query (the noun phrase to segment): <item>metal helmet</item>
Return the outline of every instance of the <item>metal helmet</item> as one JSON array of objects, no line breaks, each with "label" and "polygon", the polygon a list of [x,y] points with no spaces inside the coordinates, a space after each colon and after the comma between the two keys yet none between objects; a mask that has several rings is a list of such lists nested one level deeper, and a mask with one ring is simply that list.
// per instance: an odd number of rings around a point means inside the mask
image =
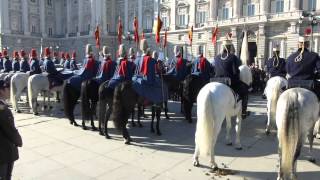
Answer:
[{"label": "metal helmet", "polygon": [[126,53],[126,48],[124,44],[122,44],[119,46],[119,50],[118,53],[119,51],[119,56],[120,58],[124,58],[127,54]]}]

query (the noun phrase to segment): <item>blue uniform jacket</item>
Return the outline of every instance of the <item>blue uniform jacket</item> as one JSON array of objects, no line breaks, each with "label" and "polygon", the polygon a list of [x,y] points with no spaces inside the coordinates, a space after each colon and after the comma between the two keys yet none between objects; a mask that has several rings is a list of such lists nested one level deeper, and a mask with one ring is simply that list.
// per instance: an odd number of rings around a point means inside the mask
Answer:
[{"label": "blue uniform jacket", "polygon": [[3,68],[3,58],[0,58],[0,70],[4,69]]},{"label": "blue uniform jacket", "polygon": [[64,69],[71,69],[70,64],[70,60],[66,60],[64,63]]},{"label": "blue uniform jacket", "polygon": [[41,74],[42,72],[40,68],[39,61],[36,59],[32,59],[30,63],[30,76],[34,74]]},{"label": "blue uniform jacket", "polygon": [[276,58],[275,56],[267,60],[266,64],[267,72],[270,76],[270,78],[275,76],[279,76],[284,77],[286,76],[286,72],[285,65],[286,64],[285,59],[281,58],[278,58],[278,63]]},{"label": "blue uniform jacket", "polygon": [[25,72],[30,71],[30,66],[27,59],[22,59],[20,62],[20,72],[22,72],[27,73]]},{"label": "blue uniform jacket", "polygon": [[295,62],[295,58],[300,54],[301,50],[300,48],[297,52],[295,52],[288,57],[288,60],[286,66],[287,73],[290,75],[289,79],[304,80],[313,80],[316,78],[315,75],[315,71],[320,72],[320,59],[317,53],[311,52],[306,49],[304,51],[302,55],[302,60],[298,62]]},{"label": "blue uniform jacket", "polygon": [[17,60],[13,60],[12,65],[12,69],[14,72],[19,71],[20,71],[20,62]]},{"label": "blue uniform jacket", "polygon": [[54,64],[60,64],[60,60],[54,57],[53,60]]},{"label": "blue uniform jacket", "polygon": [[193,63],[192,72],[192,74],[200,76],[204,81],[209,81],[210,79],[210,73],[212,69],[212,67],[210,63],[206,58],[202,57],[198,57]]},{"label": "blue uniform jacket", "polygon": [[[241,63],[240,59],[235,56],[236,55],[230,54],[228,55],[227,59],[223,60],[221,57],[221,54],[220,54],[216,56],[215,61],[215,77],[229,77],[231,80],[232,85],[234,82],[239,81],[239,76],[240,72],[239,67],[241,64]],[[222,56],[225,57],[227,53],[223,53]]]},{"label": "blue uniform jacket", "polygon": [[104,60],[101,65],[100,68],[100,70],[98,76],[96,78],[97,82],[101,83],[100,84],[106,81],[111,79],[114,75],[116,67],[116,62],[115,62],[110,59],[106,60]]},{"label": "blue uniform jacket", "polygon": [[90,56],[84,65],[83,68],[79,74],[72,77],[71,78],[68,83],[76,89],[80,91],[81,89],[81,83],[86,80],[92,79],[92,78],[96,77],[99,67],[100,63],[96,61],[91,57]]},{"label": "blue uniform jacket", "polygon": [[119,84],[124,81],[131,81],[134,74],[135,69],[135,65],[134,63],[127,60],[119,59],[118,60],[116,64],[116,69],[113,76],[108,85],[109,88],[113,89]]},{"label": "blue uniform jacket", "polygon": [[72,71],[77,70],[79,69],[76,63],[76,60],[72,59],[70,62],[70,68]]},{"label": "blue uniform jacket", "polygon": [[4,70],[3,68],[3,72],[9,73],[8,72],[12,71],[12,64],[11,60],[10,60],[6,58],[4,58],[3,64]]},{"label": "blue uniform jacket", "polygon": [[176,61],[176,65],[175,66],[173,70],[172,68],[172,71],[167,74],[171,74],[179,81],[183,81],[188,74],[187,69],[187,60],[182,58],[183,57],[177,57],[175,61]]}]

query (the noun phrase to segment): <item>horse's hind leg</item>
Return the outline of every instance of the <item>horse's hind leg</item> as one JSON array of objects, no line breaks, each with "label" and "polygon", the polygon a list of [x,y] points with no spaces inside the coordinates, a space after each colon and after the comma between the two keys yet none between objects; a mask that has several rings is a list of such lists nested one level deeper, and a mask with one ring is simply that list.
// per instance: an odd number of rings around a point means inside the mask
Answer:
[{"label": "horse's hind leg", "polygon": [[91,118],[91,126],[93,131],[96,131],[97,129],[95,126],[94,121],[94,117],[96,114],[96,112],[97,102],[92,102],[91,105],[92,106],[91,109],[92,110],[91,113],[92,111]]},{"label": "horse's hind leg", "polygon": [[157,135],[160,135],[158,136],[162,135],[160,131],[160,126],[159,128],[161,117],[160,118],[161,114],[161,106],[156,106],[155,111],[156,109],[156,115],[157,121],[156,125],[157,131]]},{"label": "horse's hind leg", "polygon": [[195,166],[199,166],[199,157],[200,153],[199,146],[197,144],[196,142],[196,144],[195,149],[193,157],[193,165]]},{"label": "horse's hind leg", "polygon": [[232,142],[230,137],[231,123],[231,118],[232,117],[228,116],[226,118],[226,145],[232,145]]},{"label": "horse's hind leg", "polygon": [[111,138],[108,133],[108,121],[110,117],[112,109],[112,101],[109,103],[108,104],[107,110],[106,112],[104,122],[104,131],[106,139],[110,139]]},{"label": "horse's hind leg", "polygon": [[154,124],[155,112],[156,114],[155,110],[156,112],[155,107],[153,104],[151,109],[152,111],[151,124],[151,133],[154,133],[155,132],[153,124]]},{"label": "horse's hind leg", "polygon": [[313,163],[317,162],[316,161],[313,155],[313,147],[314,137],[313,130],[314,132],[314,127],[313,125],[311,129],[310,127],[308,134],[309,148],[309,155],[310,153],[309,161]]},{"label": "horse's hind leg", "polygon": [[268,100],[267,109],[267,121],[265,133],[268,135],[270,134],[271,124],[271,114],[272,116],[271,109],[271,100]]},{"label": "horse's hind leg", "polygon": [[127,129],[125,125],[124,124],[122,131],[123,137],[125,140],[125,144],[130,144],[131,140],[130,136]]},{"label": "horse's hind leg", "polygon": [[237,116],[235,128],[236,132],[236,136],[235,147],[237,150],[242,150],[242,146],[240,140],[241,129],[242,119],[242,113],[243,112],[239,111]]},{"label": "horse's hind leg", "polygon": [[170,119],[170,117],[168,115],[168,101],[165,101],[164,104],[164,110],[166,118],[166,119]]},{"label": "horse's hind leg", "polygon": [[136,125],[134,121],[135,109],[135,107],[133,107],[131,115],[131,121],[132,127],[135,127]]},{"label": "horse's hind leg", "polygon": [[[220,130],[216,128],[215,128],[213,133],[212,142],[212,148],[211,146],[212,150],[211,148],[210,163],[211,167],[213,170],[217,170],[218,168],[218,166],[215,161],[215,149],[216,141],[218,137]],[[221,126],[220,127],[221,129]]]},{"label": "horse's hind leg", "polygon": [[137,107],[138,105],[138,115],[137,119],[139,127],[143,127],[143,125],[142,125],[140,120],[143,113],[142,110],[143,107],[142,106],[138,104]]}]

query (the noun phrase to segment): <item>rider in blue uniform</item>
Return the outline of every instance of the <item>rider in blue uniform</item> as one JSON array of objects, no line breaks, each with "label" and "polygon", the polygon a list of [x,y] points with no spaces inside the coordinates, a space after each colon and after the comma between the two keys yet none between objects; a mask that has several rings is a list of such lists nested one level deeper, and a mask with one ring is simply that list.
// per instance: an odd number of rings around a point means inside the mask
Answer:
[{"label": "rider in blue uniform", "polygon": [[285,65],[286,63],[284,58],[281,58],[279,57],[280,51],[279,47],[275,47],[277,48],[273,48],[273,57],[267,60],[266,65],[266,71],[269,78],[276,76],[286,77],[286,72]]},{"label": "rider in blue uniform", "polygon": [[40,66],[39,61],[37,57],[37,54],[35,49],[32,49],[31,52],[31,59],[30,66],[30,70],[29,74],[30,76],[36,74],[41,74],[42,72]]},{"label": "rider in blue uniform", "polygon": [[98,76],[96,77],[96,81],[100,84],[101,84],[106,81],[110,80],[113,76],[115,71],[116,66],[116,62],[112,61],[111,56],[107,47],[105,45],[103,48],[102,54],[103,52],[103,61],[100,67],[100,70]]},{"label": "rider in blue uniform", "polygon": [[60,64],[60,62],[59,57],[57,52],[54,52],[54,56],[52,60],[54,63],[54,64],[58,65],[56,64]]},{"label": "rider in blue uniform", "polygon": [[187,66],[187,60],[182,57],[181,48],[182,47],[177,46],[176,45],[174,49],[175,57],[176,57],[173,63],[175,64],[174,67],[171,72],[168,73],[171,74],[179,81],[183,81],[186,77],[188,75]]},{"label": "rider in blue uniform", "polygon": [[4,56],[3,61],[3,68],[2,72],[6,73],[10,73],[8,72],[12,71],[12,63],[10,59],[9,60],[9,56],[7,51],[6,48],[3,52],[3,58]]},{"label": "rider in blue uniform", "polygon": [[69,81],[68,83],[74,88],[80,92],[81,90],[81,83],[86,80],[88,80],[94,78],[97,74],[99,67],[99,63],[96,61],[95,60],[93,56],[92,45],[88,44],[86,47],[86,51],[87,57],[86,63],[84,64],[82,69],[80,73],[77,75],[75,75],[69,79]]},{"label": "rider in blue uniform", "polygon": [[72,57],[70,63],[70,69],[71,71],[78,70],[78,67],[76,63],[76,54],[75,50],[72,54]]},{"label": "rider in blue uniform", "polygon": [[286,70],[288,75],[288,79],[289,87],[292,87],[299,86],[299,84],[303,84],[308,81],[309,82],[313,83],[313,88],[309,87],[310,91],[311,89],[320,99],[320,83],[316,80],[319,78],[320,70],[320,59],[318,54],[314,52],[309,51],[308,49],[309,45],[309,41],[308,41],[303,37],[299,37],[299,47],[297,51],[291,54],[288,58],[288,60],[286,66]]},{"label": "rider in blue uniform", "polygon": [[212,67],[209,61],[204,57],[202,52],[199,52],[199,56],[197,57],[193,63],[192,70],[192,74],[197,75],[203,80],[207,83],[210,81],[210,74],[212,70]]},{"label": "rider in blue uniform", "polygon": [[16,72],[20,71],[20,68],[19,55],[18,51],[14,51],[13,56],[12,67],[12,71]]},{"label": "rider in blue uniform", "polygon": [[223,77],[224,78],[230,78],[231,82],[231,83],[230,87],[238,94],[242,101],[242,115],[244,119],[247,115],[249,115],[249,112],[247,112],[248,90],[249,87],[245,83],[240,80],[240,72],[239,67],[241,63],[240,59],[233,54],[229,53],[232,47],[232,41],[228,39],[224,39],[223,44],[223,49],[222,53],[217,55],[215,58],[215,77],[219,78]]},{"label": "rider in blue uniform", "polygon": [[119,53],[119,57],[117,61],[117,64],[116,69],[113,76],[108,85],[109,88],[111,89],[115,89],[115,87],[119,84],[124,81],[131,81],[134,73],[134,63],[133,63],[129,61],[128,60],[126,52],[126,48],[125,45],[121,44],[118,51]]},{"label": "rider in blue uniform", "polygon": [[71,61],[69,53],[67,51],[66,55],[66,59],[64,63],[64,69],[70,69],[71,68],[70,65],[70,61]]},{"label": "rider in blue uniform", "polygon": [[27,73],[25,72],[30,71],[30,67],[27,56],[24,50],[21,50],[20,53],[21,60],[20,61],[20,72],[22,72]]}]

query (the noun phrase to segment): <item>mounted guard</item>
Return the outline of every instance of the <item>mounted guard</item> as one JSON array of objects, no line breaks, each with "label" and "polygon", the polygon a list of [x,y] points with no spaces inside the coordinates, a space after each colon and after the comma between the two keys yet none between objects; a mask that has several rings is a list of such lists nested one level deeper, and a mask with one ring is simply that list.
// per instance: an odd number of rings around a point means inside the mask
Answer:
[{"label": "mounted guard", "polygon": [[18,72],[20,69],[20,64],[19,60],[20,62],[19,52],[18,51],[14,51],[13,54],[12,69],[13,72]]},{"label": "mounted guard", "polygon": [[60,64],[60,62],[58,52],[54,52],[53,54],[54,54],[52,61],[53,61],[55,65]]},{"label": "mounted guard", "polygon": [[21,50],[20,53],[21,60],[20,61],[20,72],[22,72],[27,73],[25,72],[30,71],[30,64],[29,64],[26,52],[23,50]]},{"label": "mounted guard", "polygon": [[222,52],[215,57],[215,78],[226,78],[230,79],[231,83],[229,84],[228,84],[239,96],[242,101],[242,117],[245,118],[248,114],[249,116],[249,112],[247,112],[247,105],[248,89],[249,89],[248,85],[241,81],[239,76],[240,74],[239,67],[241,63],[240,59],[230,52],[230,51],[232,47],[232,41],[226,38],[227,39],[224,39],[222,44],[223,48]]},{"label": "mounted guard", "polygon": [[301,36],[300,36],[298,40],[298,50],[290,55],[287,62],[286,67],[287,74],[288,80],[288,84],[289,88],[300,87],[308,89],[314,92],[318,97],[318,100],[320,97],[320,85],[319,81],[316,80],[319,79],[320,69],[320,59],[318,54],[314,52],[312,52],[308,50],[309,46],[309,42],[305,37]]},{"label": "mounted guard", "polygon": [[103,55],[103,61],[100,67],[100,71],[97,77],[96,76],[96,81],[100,84],[101,84],[106,81],[110,80],[113,76],[115,72],[116,64],[116,62],[112,61],[111,56],[111,55],[107,46],[104,46],[103,49],[102,53]]},{"label": "mounted guard", "polygon": [[169,68],[171,68],[168,73],[168,74],[172,74],[176,79],[178,81],[183,81],[186,77],[188,75],[187,60],[182,57],[181,47],[177,45],[174,48],[175,60],[174,60],[169,64]]},{"label": "mounted guard", "polygon": [[37,53],[35,49],[32,49],[30,55],[31,59],[30,57],[30,69],[29,76],[36,74],[41,74],[42,72],[41,68],[40,67],[39,61],[37,57]]},{"label": "mounted guard", "polygon": [[61,56],[60,63],[61,66],[64,66],[65,60],[66,60],[65,53],[63,52],[61,52]]},{"label": "mounted guard", "polygon": [[212,71],[212,67],[209,61],[204,57],[202,51],[201,53],[199,49],[199,51],[198,56],[193,63],[192,70],[192,74],[197,75],[203,79],[207,84],[210,80],[210,74]]},{"label": "mounted guard", "polygon": [[71,71],[78,70],[79,69],[76,63],[76,54],[75,50],[72,54],[72,57],[70,63],[70,67]]},{"label": "mounted guard", "polygon": [[9,57],[7,49],[4,49],[3,52],[3,68],[2,72],[5,73],[10,73],[8,72],[12,71],[12,63],[10,59],[9,58]]},{"label": "mounted guard", "polygon": [[68,52],[66,52],[66,59],[64,63],[64,69],[71,69],[71,65],[70,67],[71,62],[69,61],[71,61],[70,56]]},{"label": "mounted guard", "polygon": [[279,47],[275,47],[274,49],[273,47],[273,57],[267,60],[266,65],[266,70],[268,78],[271,78],[275,76],[279,76],[284,77],[286,76],[286,72],[285,65],[286,63],[284,58],[281,58],[279,57],[280,51]]}]

